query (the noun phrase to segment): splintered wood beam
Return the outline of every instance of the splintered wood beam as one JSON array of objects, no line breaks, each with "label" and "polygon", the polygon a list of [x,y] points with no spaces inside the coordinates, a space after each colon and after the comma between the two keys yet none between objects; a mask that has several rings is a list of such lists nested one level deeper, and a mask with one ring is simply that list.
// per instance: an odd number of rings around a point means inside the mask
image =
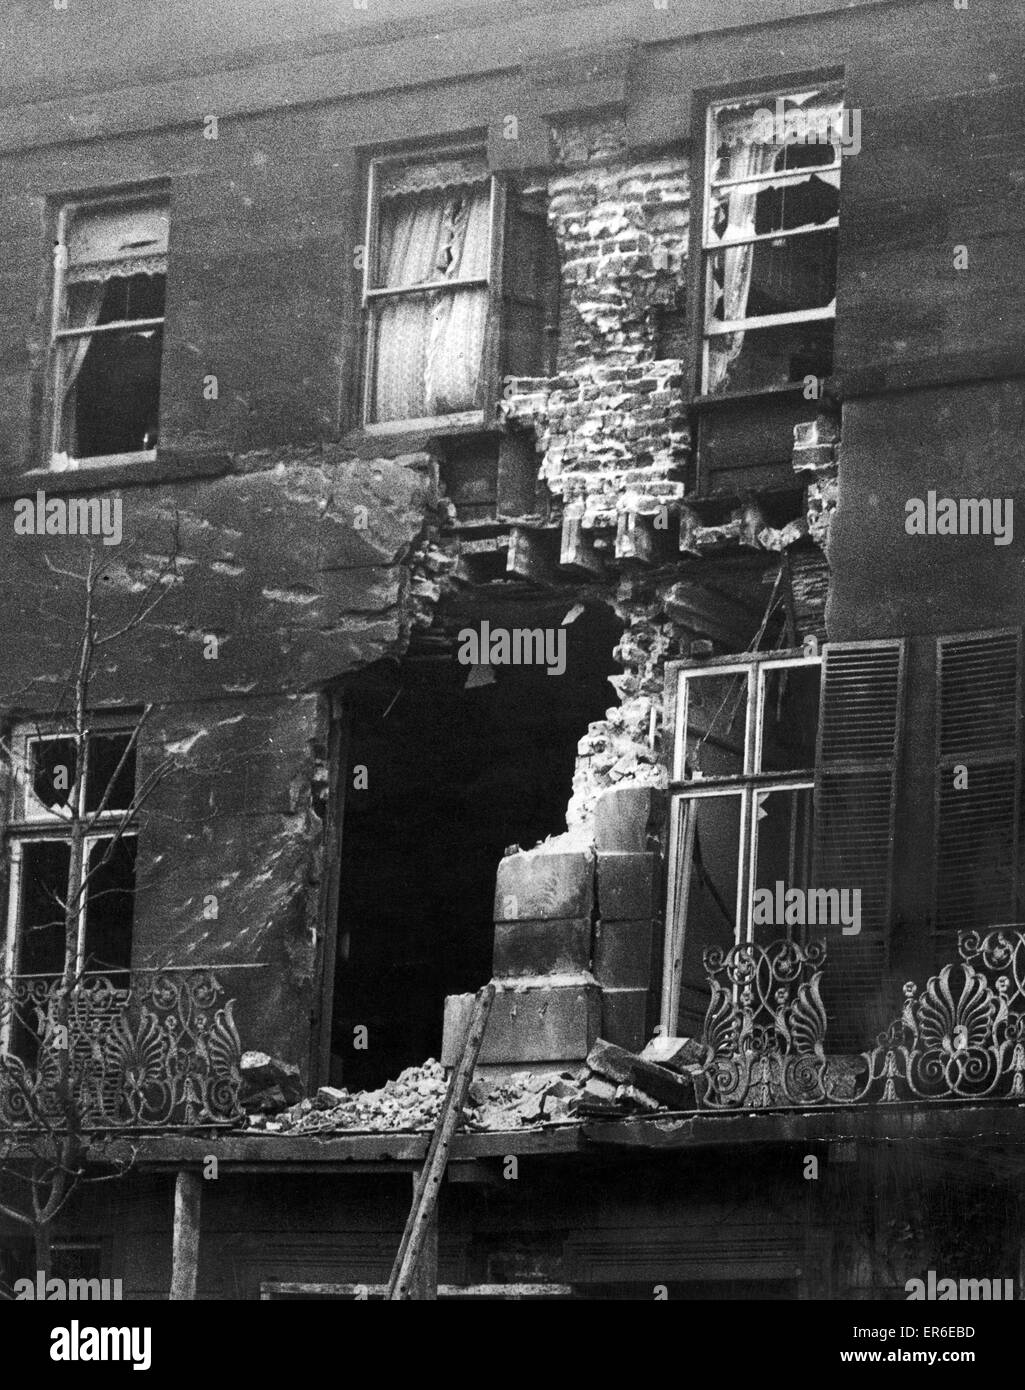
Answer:
[{"label": "splintered wood beam", "polygon": [[198,1173],[182,1169],[176,1175],[174,1198],[174,1214],[172,1248],[172,1270],[170,1300],[194,1300],[196,1296],[200,1231],[202,1178]]}]

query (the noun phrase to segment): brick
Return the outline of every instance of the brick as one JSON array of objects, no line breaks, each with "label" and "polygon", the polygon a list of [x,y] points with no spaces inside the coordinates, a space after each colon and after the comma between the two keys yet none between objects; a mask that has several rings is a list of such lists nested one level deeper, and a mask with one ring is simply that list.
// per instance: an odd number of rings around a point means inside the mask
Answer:
[{"label": "brick", "polygon": [[644,853],[650,849],[649,836],[656,836],[662,821],[664,808],[664,793],[650,787],[630,786],[608,789],[597,799],[595,819],[595,844],[598,851],[612,851]]},{"label": "brick", "polygon": [[538,985],[515,990],[501,989],[496,995],[479,1059],[485,1064],[512,1062],[528,1064],[552,1061],[578,1062],[584,1059],[598,1035],[601,1010],[601,994],[596,984],[582,983],[553,986]]},{"label": "brick", "polygon": [[614,921],[637,919],[656,916],[659,908],[660,878],[658,857],[652,853],[632,853],[600,852],[597,857],[597,896],[598,912],[603,920]]},{"label": "brick", "polygon": [[512,920],[525,921],[579,919],[591,917],[594,898],[594,859],[591,851],[564,851],[550,854],[534,853],[511,855],[501,861],[497,870],[494,914],[496,922]]},{"label": "brick", "polygon": [[535,975],[577,973],[589,969],[591,952],[591,921],[589,917],[565,920],[519,921],[495,922],[493,968],[495,977],[501,979]]},{"label": "brick", "polygon": [[595,930],[594,975],[604,989],[621,989],[626,988],[648,990],[652,982],[653,950],[653,921],[649,918],[637,921],[619,922],[599,921]]},{"label": "brick", "polygon": [[638,1052],[643,1048],[648,1037],[648,1017],[650,996],[647,988],[611,988],[602,990],[602,1037],[631,1053]]}]

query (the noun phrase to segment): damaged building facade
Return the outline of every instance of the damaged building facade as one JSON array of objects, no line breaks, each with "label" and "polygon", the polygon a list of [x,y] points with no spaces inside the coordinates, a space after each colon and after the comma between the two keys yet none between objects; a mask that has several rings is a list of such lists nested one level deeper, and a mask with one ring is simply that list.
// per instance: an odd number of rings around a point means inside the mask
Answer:
[{"label": "damaged building facade", "polygon": [[[373,1],[335,10],[314,33],[225,30],[181,4],[119,32],[112,5],[39,13],[17,41],[2,117],[4,623],[5,991],[2,1120],[17,1130],[19,1076],[43,1067],[52,986],[66,945],[53,913],[75,859],[54,769],[64,766],[90,554],[101,565],[81,797],[90,814],[77,959],[118,989],[76,1014],[91,1160],[129,1153],[122,1178],[77,1191],[55,1227],[55,1267],[123,1281],[126,1298],[167,1296],[176,1176],[200,1179],[199,1298],[348,1297],[386,1283],[473,990],[497,984],[465,1124],[455,1139],[436,1225],[443,1297],[897,1298],[926,1274],[1018,1280],[1024,1229],[1011,1154],[1022,1133],[1021,737],[1023,576],[1014,526],[1023,417],[1022,20],[995,0],[809,0],[412,6]],[[31,1237],[0,1216],[3,1287],[33,1268]],[[90,784],[116,771],[105,805]]]}]

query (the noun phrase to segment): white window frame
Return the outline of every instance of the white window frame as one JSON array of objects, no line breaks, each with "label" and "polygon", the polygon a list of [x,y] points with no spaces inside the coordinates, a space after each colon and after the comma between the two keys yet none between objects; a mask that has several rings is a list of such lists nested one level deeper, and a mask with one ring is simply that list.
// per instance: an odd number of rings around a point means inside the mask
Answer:
[{"label": "white window frame", "polygon": [[[73,731],[56,727],[43,727],[32,724],[16,729],[10,741],[14,759],[14,774],[11,780],[11,817],[7,827],[8,897],[5,939],[1,967],[7,979],[20,975],[17,968],[20,951],[21,926],[20,922],[24,848],[28,844],[68,841],[71,821],[46,809],[31,790],[30,748],[33,743],[73,738]],[[87,872],[92,851],[96,844],[111,837],[111,833],[124,821],[125,808],[103,810],[84,839],[82,872]],[[91,726],[86,737],[132,736],[122,721],[103,722]],[[79,905],[77,970],[80,974],[85,964],[85,940],[87,900],[85,895]],[[76,788],[79,815],[84,815],[87,754]],[[133,815],[120,835],[123,841],[138,841],[138,821]],[[8,1017],[0,1034],[0,1051],[8,1044],[11,1021]]]},{"label": "white window frame", "polygon": [[[766,655],[763,659],[756,654],[748,660],[696,665],[681,663],[670,668],[670,693],[674,714],[669,817],[668,878],[661,1017],[662,1030],[673,1036],[677,1025],[690,884],[687,837],[690,821],[686,809],[692,802],[716,796],[735,796],[740,802],[734,944],[745,944],[754,941],[752,885],[755,879],[758,848],[758,800],[761,795],[789,791],[814,791],[814,768],[763,770],[762,765],[767,673],[787,669],[822,669],[822,655]],[[686,775],[686,737],[689,687],[695,680],[731,676],[746,677],[746,705],[743,771],[728,776]]]},{"label": "white window frame", "polygon": [[363,372],[361,386],[361,426],[369,434],[394,434],[420,430],[456,430],[485,424],[487,406],[443,415],[378,422],[371,420],[377,317],[373,306],[386,300],[406,297],[432,289],[455,292],[460,289],[485,288],[488,293],[488,317],[482,345],[481,378],[486,389],[493,384],[496,336],[501,327],[496,321],[501,298],[501,270],[505,197],[503,185],[493,173],[490,177],[490,225],[487,276],[424,282],[418,285],[389,288],[371,285],[377,269],[380,171],[388,167],[485,156],[484,146],[471,144],[413,152],[408,151],[373,157],[369,163],[363,266],[362,305]]},{"label": "white window frame", "polygon": [[168,192],[140,190],[92,199],[82,199],[64,204],[59,211],[53,261],[53,287],[48,378],[49,384],[50,415],[46,467],[52,471],[77,471],[107,465],[155,461],[158,447],[115,454],[89,456],[82,458],[68,456],[59,447],[62,424],[62,385],[59,348],[62,343],[76,338],[129,329],[165,327],[166,315],[141,319],[121,320],[85,329],[67,329],[60,326],[66,291],[67,247],[67,229],[74,217],[84,212],[137,208],[141,205],[171,206]]},{"label": "white window frame", "polygon": [[777,98],[795,97],[807,91],[833,95],[843,102],[842,85],[834,80],[815,85],[781,88],[773,91],[720,99],[710,104],[706,111],[703,201],[701,223],[701,293],[703,302],[701,360],[701,392],[708,392],[710,339],[730,335],[736,332],[786,326],[810,322],[836,321],[836,299],[829,306],[733,320],[717,320],[713,316],[712,266],[716,252],[759,242],[785,240],[839,228],[839,215],[812,227],[757,234],[718,241],[712,236],[713,197],[716,191],[734,186],[795,184],[808,178],[811,173],[834,172],[840,179],[841,155],[835,144],[832,163],[766,174],[742,180],[714,179],[716,159],[716,120],[719,112],[739,104],[761,102],[774,107]]}]

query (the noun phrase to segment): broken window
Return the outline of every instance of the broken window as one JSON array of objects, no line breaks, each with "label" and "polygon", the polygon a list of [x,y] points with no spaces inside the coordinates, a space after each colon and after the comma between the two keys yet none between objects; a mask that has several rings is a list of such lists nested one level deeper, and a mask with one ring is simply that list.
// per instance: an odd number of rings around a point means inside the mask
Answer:
[{"label": "broken window", "polygon": [[51,467],[60,469],[76,467],[80,461],[131,457],[154,458],[158,438],[160,381],[167,267],[168,211],[166,199],[71,206],[64,210],[56,253],[56,293],[53,335],[53,431]]},{"label": "broken window", "polygon": [[[135,752],[129,732],[111,730],[91,733],[85,739],[84,775],[79,777],[76,739],[68,734],[22,731],[12,739],[15,753],[14,801],[8,835],[10,888],[4,960],[7,975],[50,976],[62,973],[65,962],[65,903],[78,899],[76,970],[118,974],[130,969],[137,833],[132,813],[135,790]],[[72,827],[76,817],[85,829],[82,863],[72,869]]]},{"label": "broken window", "polygon": [[763,947],[778,939],[827,940],[827,958],[821,989],[829,1020],[828,1044],[834,1052],[854,1049],[884,1023],[888,1004],[885,974],[890,908],[896,781],[901,738],[905,664],[903,642],[826,644],[822,655],[777,654],[669,667],[668,701],[675,712],[669,893],[662,1020],[668,1032],[700,1033],[708,997],[704,965],[704,950],[748,943]]},{"label": "broken window", "polygon": [[702,387],[704,394],[745,393],[780,387],[808,376],[825,377],[831,370],[835,304],[841,146],[844,116],[840,91],[831,87],[715,104],[709,110],[702,245],[704,312]]},{"label": "broken window", "polygon": [[501,373],[525,373],[545,370],[547,345],[552,339],[552,253],[545,206],[537,191],[511,189],[491,175],[482,153],[462,151],[424,159],[375,159],[370,166],[364,296],[366,324],[364,421],[369,427],[482,423],[500,396]]},{"label": "broken window", "polygon": [[820,668],[820,658],[791,655],[678,669],[672,802],[669,924],[665,989],[670,1031],[677,1021],[689,1033],[700,1032],[706,996],[703,967],[703,949],[748,941],[764,944],[788,933],[786,926],[770,929],[754,921],[754,890],[784,882],[791,888],[810,884],[812,809]]}]

